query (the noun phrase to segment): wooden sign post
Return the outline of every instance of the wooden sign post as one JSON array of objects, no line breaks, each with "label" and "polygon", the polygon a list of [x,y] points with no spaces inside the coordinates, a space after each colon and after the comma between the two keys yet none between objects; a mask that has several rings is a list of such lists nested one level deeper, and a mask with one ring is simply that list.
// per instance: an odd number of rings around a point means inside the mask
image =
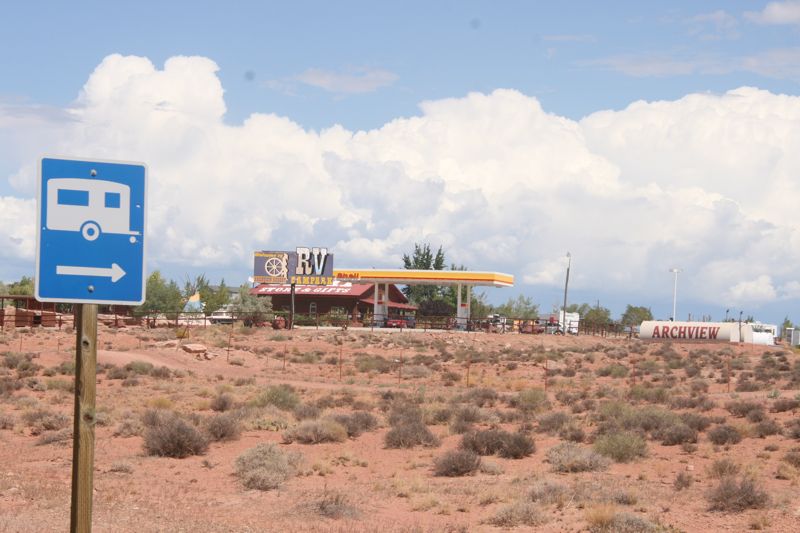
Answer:
[{"label": "wooden sign post", "polygon": [[91,533],[92,514],[94,446],[96,417],[95,406],[96,395],[97,329],[97,304],[77,304],[76,309],[76,352],[73,450],[71,509],[70,533]]}]

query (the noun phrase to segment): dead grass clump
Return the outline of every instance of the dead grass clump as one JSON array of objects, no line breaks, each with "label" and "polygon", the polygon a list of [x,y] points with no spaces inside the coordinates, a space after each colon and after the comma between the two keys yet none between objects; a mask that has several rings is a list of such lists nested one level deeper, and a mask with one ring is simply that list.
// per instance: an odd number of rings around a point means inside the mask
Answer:
[{"label": "dead grass clump", "polygon": [[299,466],[303,460],[303,455],[295,452],[285,452],[277,445],[273,443],[262,443],[240,455],[235,462],[235,474],[246,488],[265,491],[275,489],[292,477],[296,475]]},{"label": "dead grass clump", "polygon": [[796,439],[800,439],[800,418],[799,418],[786,423],[786,431],[787,429],[786,435],[791,438]]},{"label": "dead grass clump", "polygon": [[502,457],[507,458],[519,459],[531,455],[535,450],[535,445],[532,439],[524,434],[518,433],[510,433],[504,430],[492,429],[487,430],[467,432],[462,438],[461,448],[482,455],[492,455],[497,454]]},{"label": "dead grass clump", "polygon": [[783,458],[783,461],[800,470],[800,452],[796,449],[786,453]]},{"label": "dead grass clump", "polygon": [[419,445],[429,447],[435,447],[440,444],[439,440],[427,427],[421,419],[417,421],[408,421],[392,427],[385,435],[385,444],[387,448],[411,448]]},{"label": "dead grass clump", "polygon": [[724,424],[723,425],[719,425],[711,429],[708,433],[708,437],[711,442],[716,445],[737,444],[742,440],[742,435],[735,427]]},{"label": "dead grass clump", "polygon": [[325,490],[321,497],[310,502],[305,506],[314,513],[320,516],[331,519],[354,518],[358,516],[358,510],[354,505],[350,503],[348,496],[342,492],[334,490]]},{"label": "dead grass clump", "polygon": [[700,432],[705,430],[711,425],[712,421],[710,417],[693,413],[683,413],[680,417],[683,422],[690,427],[696,431]]},{"label": "dead grass clump", "polygon": [[655,533],[663,530],[658,525],[642,517],[627,512],[617,513],[611,506],[609,510],[598,511],[597,507],[592,509],[587,510],[586,516],[590,533]]},{"label": "dead grass clump", "polygon": [[124,369],[132,373],[142,375],[148,375],[153,371],[154,367],[151,363],[142,361],[131,361],[124,366]]},{"label": "dead grass clump", "polygon": [[235,399],[231,394],[227,393],[221,393],[212,400],[210,404],[211,409],[218,412],[224,412],[229,410],[233,408],[235,404]]},{"label": "dead grass clump", "polygon": [[594,448],[598,453],[610,458],[619,463],[626,463],[647,455],[647,444],[644,438],[635,433],[629,432],[622,432],[609,434],[599,436],[595,441]]},{"label": "dead grass clump", "polygon": [[321,420],[306,420],[284,432],[283,436],[284,442],[289,443],[296,441],[305,444],[314,444],[328,442],[344,442],[347,438],[347,431],[342,425],[331,419],[323,419]]},{"label": "dead grass clump", "polygon": [[16,421],[15,417],[12,414],[0,412],[0,430],[4,429],[9,430],[13,429],[15,425]]},{"label": "dead grass clump", "polygon": [[559,433],[559,437],[563,440],[570,442],[581,443],[586,439],[586,435],[584,430],[576,424],[569,424],[561,429]]},{"label": "dead grass clump", "polygon": [[539,507],[534,503],[522,500],[500,508],[492,517],[487,520],[488,524],[499,527],[510,528],[520,526],[537,527],[547,522],[547,517]]},{"label": "dead grass clump", "polygon": [[603,470],[608,467],[609,461],[607,458],[587,448],[582,447],[570,442],[564,442],[553,447],[547,453],[547,459],[554,471],[568,473]]},{"label": "dead grass clump", "polygon": [[676,477],[673,486],[677,492],[688,488],[692,485],[694,481],[693,477],[690,473],[686,472],[680,472]]},{"label": "dead grass clump", "polygon": [[37,440],[35,444],[38,446],[56,443],[65,443],[72,440],[73,433],[71,428],[65,428],[60,430],[43,432]]},{"label": "dead grass clump", "polygon": [[238,417],[231,413],[223,413],[214,415],[207,420],[205,428],[207,433],[212,441],[226,441],[235,440],[239,438],[241,434],[241,423]]},{"label": "dead grass clump", "polygon": [[772,435],[781,434],[782,430],[780,425],[776,421],[772,419],[767,419],[760,422],[755,425],[753,431],[754,435],[760,438],[764,438]]},{"label": "dead grass clump", "polygon": [[476,388],[468,391],[461,396],[460,400],[463,402],[467,402],[472,403],[478,407],[492,407],[499,397],[497,392],[493,389],[489,388]]},{"label": "dead grass clump", "polygon": [[202,455],[207,451],[209,442],[206,436],[202,433],[192,424],[173,411],[161,411],[149,410],[143,418],[146,427],[144,435],[144,450],[147,455],[177,458],[183,458],[193,455]]},{"label": "dead grass clump", "polygon": [[747,509],[758,509],[766,507],[769,502],[769,496],[757,483],[752,477],[745,476],[738,480],[732,476],[728,476],[721,479],[718,485],[707,493],[707,498],[710,505],[709,510],[728,512],[741,512]]},{"label": "dead grass clump", "polygon": [[23,420],[31,429],[31,435],[38,435],[46,431],[53,431],[62,429],[68,426],[71,420],[65,415],[43,408],[26,412],[22,416]]},{"label": "dead grass clump", "polygon": [[458,477],[471,474],[477,471],[481,463],[481,459],[479,455],[470,450],[459,449],[461,450],[451,450],[434,460],[434,474],[437,476]]},{"label": "dead grass clump", "polygon": [[356,411],[349,414],[338,414],[332,418],[346,429],[348,437],[357,437],[363,433],[375,429],[378,425],[378,419],[373,415],[365,411]]},{"label": "dead grass clump", "polygon": [[570,492],[566,485],[558,482],[547,480],[537,480],[532,485],[528,493],[528,498],[532,501],[544,504],[556,504],[560,506],[568,501]]},{"label": "dead grass clump", "polygon": [[664,428],[655,433],[653,437],[660,439],[663,446],[672,446],[687,443],[696,443],[698,435],[696,431],[684,423],[679,423],[674,425]]}]

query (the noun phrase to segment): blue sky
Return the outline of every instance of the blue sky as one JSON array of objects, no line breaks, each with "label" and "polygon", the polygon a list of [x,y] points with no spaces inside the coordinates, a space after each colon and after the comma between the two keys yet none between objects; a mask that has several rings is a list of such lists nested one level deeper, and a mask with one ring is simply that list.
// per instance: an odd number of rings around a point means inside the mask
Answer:
[{"label": "blue sky", "polygon": [[[727,185],[719,176],[731,172],[730,150],[742,156],[735,183],[764,180],[772,190],[789,194],[794,163],[778,135],[797,132],[793,99],[787,105],[781,96],[800,92],[800,3],[795,1],[553,2],[150,2],[135,3],[85,2],[18,2],[5,5],[0,25],[0,192],[6,214],[23,213],[31,196],[31,168],[38,153],[66,150],[148,160],[156,177],[178,192],[161,206],[164,225],[177,205],[208,184],[237,182],[241,174],[198,174],[223,159],[240,173],[269,151],[272,168],[286,168],[263,179],[300,181],[336,196],[342,210],[331,209],[322,197],[309,202],[320,215],[303,219],[306,199],[288,200],[264,213],[256,205],[240,207],[254,236],[239,243],[232,233],[214,233],[228,221],[221,212],[205,240],[197,236],[204,224],[181,220],[175,238],[204,250],[203,261],[155,250],[154,266],[181,280],[187,272],[241,277],[249,262],[232,256],[218,240],[237,241],[237,253],[316,239],[337,243],[337,254],[388,266],[417,239],[444,242],[454,259],[516,274],[519,282],[514,292],[532,295],[547,311],[559,298],[565,250],[569,247],[576,259],[575,299],[608,305],[618,314],[627,302],[648,305],[661,317],[670,314],[672,262],[684,266],[686,306],[696,314],[721,314],[733,305],[777,321],[797,308],[800,280],[783,266],[734,256],[708,257],[698,251],[715,247],[715,232],[729,225],[776,242],[792,242],[799,227],[773,201]],[[668,257],[641,235],[627,237],[623,219],[605,222],[637,201],[618,203],[566,193],[581,173],[645,200],[674,185],[696,199],[669,207],[704,229],[701,236],[662,237],[676,253]],[[179,127],[181,157],[157,150],[175,140],[175,133],[148,148],[137,135],[159,136],[136,116],[140,96],[158,94],[175,108],[187,105],[205,121]],[[758,139],[773,139],[744,154],[736,143],[715,145],[713,139],[700,138],[693,159],[679,164],[685,149],[660,150],[678,136],[699,135],[703,128],[689,94],[709,98],[699,109],[715,109],[724,119],[711,132],[727,138],[758,123]],[[349,196],[344,186],[363,183],[378,174],[388,183],[403,183],[404,205],[420,192],[440,194],[440,203],[413,215],[368,209],[385,201],[380,190],[365,190],[368,201]],[[514,154],[506,147],[483,154],[468,132],[491,137],[531,108],[541,106],[521,128],[531,149]],[[1,253],[0,279],[12,279],[27,272],[30,234],[22,232]],[[191,139],[204,139],[212,133],[237,139],[230,145],[253,144],[252,149],[231,148],[212,161],[192,152]],[[540,204],[497,194],[497,184],[509,179],[509,190],[540,191],[565,181]],[[214,66],[196,60],[169,75],[184,92],[157,81],[169,59],[180,56],[207,58]],[[462,224],[459,208],[472,205],[494,218],[478,221],[480,229]],[[611,230],[593,236],[582,219],[598,204],[598,219]],[[630,277],[607,271],[626,257],[636,257]],[[111,81],[133,88],[129,100],[103,90]],[[565,221],[536,217],[562,201]],[[536,148],[563,155],[562,163],[542,164]],[[665,129],[659,136],[636,139],[635,130],[656,125]],[[743,118],[736,102],[752,98],[751,116]],[[548,240],[554,228],[563,228],[576,237]],[[679,221],[653,221],[653,227],[668,226],[680,233]],[[269,124],[247,127],[246,120],[267,115]],[[763,92],[725,95],[746,86]],[[458,178],[480,167],[485,177]],[[341,125],[342,139],[324,132]],[[470,99],[469,93],[487,94],[487,102]],[[491,300],[505,299],[509,292],[491,293]],[[720,272],[736,273],[713,285]],[[509,88],[525,98],[494,92]],[[268,148],[255,146],[275,133]],[[148,88],[137,85],[136,76],[147,78]],[[501,243],[495,259],[489,243]],[[413,149],[416,134],[427,141]],[[150,61],[152,73],[134,57]],[[444,220],[442,205],[456,218]],[[630,105],[643,100],[645,110]],[[631,206],[630,217],[642,216]]]}]

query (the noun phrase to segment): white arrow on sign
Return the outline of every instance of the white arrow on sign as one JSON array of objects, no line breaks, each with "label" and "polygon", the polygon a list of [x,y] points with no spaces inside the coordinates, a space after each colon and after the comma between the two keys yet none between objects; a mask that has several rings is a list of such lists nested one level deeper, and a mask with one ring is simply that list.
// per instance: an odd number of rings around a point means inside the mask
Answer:
[{"label": "white arrow on sign", "polygon": [[92,276],[99,277],[110,277],[112,282],[115,282],[125,276],[126,272],[116,263],[112,263],[111,268],[84,267],[82,266],[69,266],[57,265],[56,270],[56,274],[61,275]]}]

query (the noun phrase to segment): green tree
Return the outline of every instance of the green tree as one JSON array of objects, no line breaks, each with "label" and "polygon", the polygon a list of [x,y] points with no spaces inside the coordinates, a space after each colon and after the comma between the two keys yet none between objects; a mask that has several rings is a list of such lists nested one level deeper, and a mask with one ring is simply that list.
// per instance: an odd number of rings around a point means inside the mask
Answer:
[{"label": "green tree", "polygon": [[204,305],[204,310],[206,315],[209,315],[224,305],[228,304],[230,300],[231,294],[229,289],[226,285],[224,279],[222,279],[219,286],[216,288],[207,285],[200,290],[200,298]]},{"label": "green tree", "polygon": [[781,325],[781,334],[784,334],[789,328],[793,328],[795,327],[791,320],[790,320],[788,316],[787,315]]},{"label": "green tree", "polygon": [[648,308],[641,306],[633,306],[628,304],[625,311],[622,316],[621,319],[622,324],[626,326],[638,325],[647,320],[653,320],[653,316],[650,308]]},{"label": "green tree", "polygon": [[[421,244],[415,243],[412,255],[403,254],[403,268],[417,270],[444,270],[445,266],[445,255],[441,245],[435,254],[432,251],[429,243]],[[419,304],[427,300],[441,299],[445,296],[442,287],[427,285],[404,286],[403,292],[412,302]]]},{"label": "green tree", "polygon": [[494,312],[511,318],[533,319],[538,318],[539,310],[537,304],[533,303],[532,298],[520,295],[515,298],[510,298],[506,303],[494,308]]},{"label": "green tree", "polygon": [[607,324],[611,322],[611,313],[609,309],[598,305],[591,308],[585,315],[581,315],[581,321],[592,324]]},{"label": "green tree", "polygon": [[485,318],[494,312],[494,307],[486,301],[487,296],[484,292],[476,293],[475,291],[471,291],[471,297],[470,310],[471,318]]},{"label": "green tree", "polygon": [[7,294],[11,295],[32,296],[34,293],[34,278],[23,276],[20,280],[9,284],[6,287]]},{"label": "green tree", "polygon": [[1,281],[0,282],[0,295],[4,295],[8,294],[8,290],[5,284]]},{"label": "green tree", "polygon": [[580,304],[571,304],[567,305],[566,312],[569,313],[578,313],[582,319],[588,314],[591,309],[590,305],[586,303]]},{"label": "green tree", "polygon": [[136,309],[137,313],[146,314],[164,313],[168,318],[173,319],[180,313],[183,307],[184,300],[179,287],[176,282],[171,280],[167,281],[156,269],[148,278],[146,286],[146,299],[145,303]]},{"label": "green tree", "polygon": [[244,324],[248,327],[261,322],[266,322],[273,318],[271,297],[257,296],[250,294],[250,288],[246,283],[239,288],[236,300],[232,303],[232,308],[235,318],[243,320]]}]

